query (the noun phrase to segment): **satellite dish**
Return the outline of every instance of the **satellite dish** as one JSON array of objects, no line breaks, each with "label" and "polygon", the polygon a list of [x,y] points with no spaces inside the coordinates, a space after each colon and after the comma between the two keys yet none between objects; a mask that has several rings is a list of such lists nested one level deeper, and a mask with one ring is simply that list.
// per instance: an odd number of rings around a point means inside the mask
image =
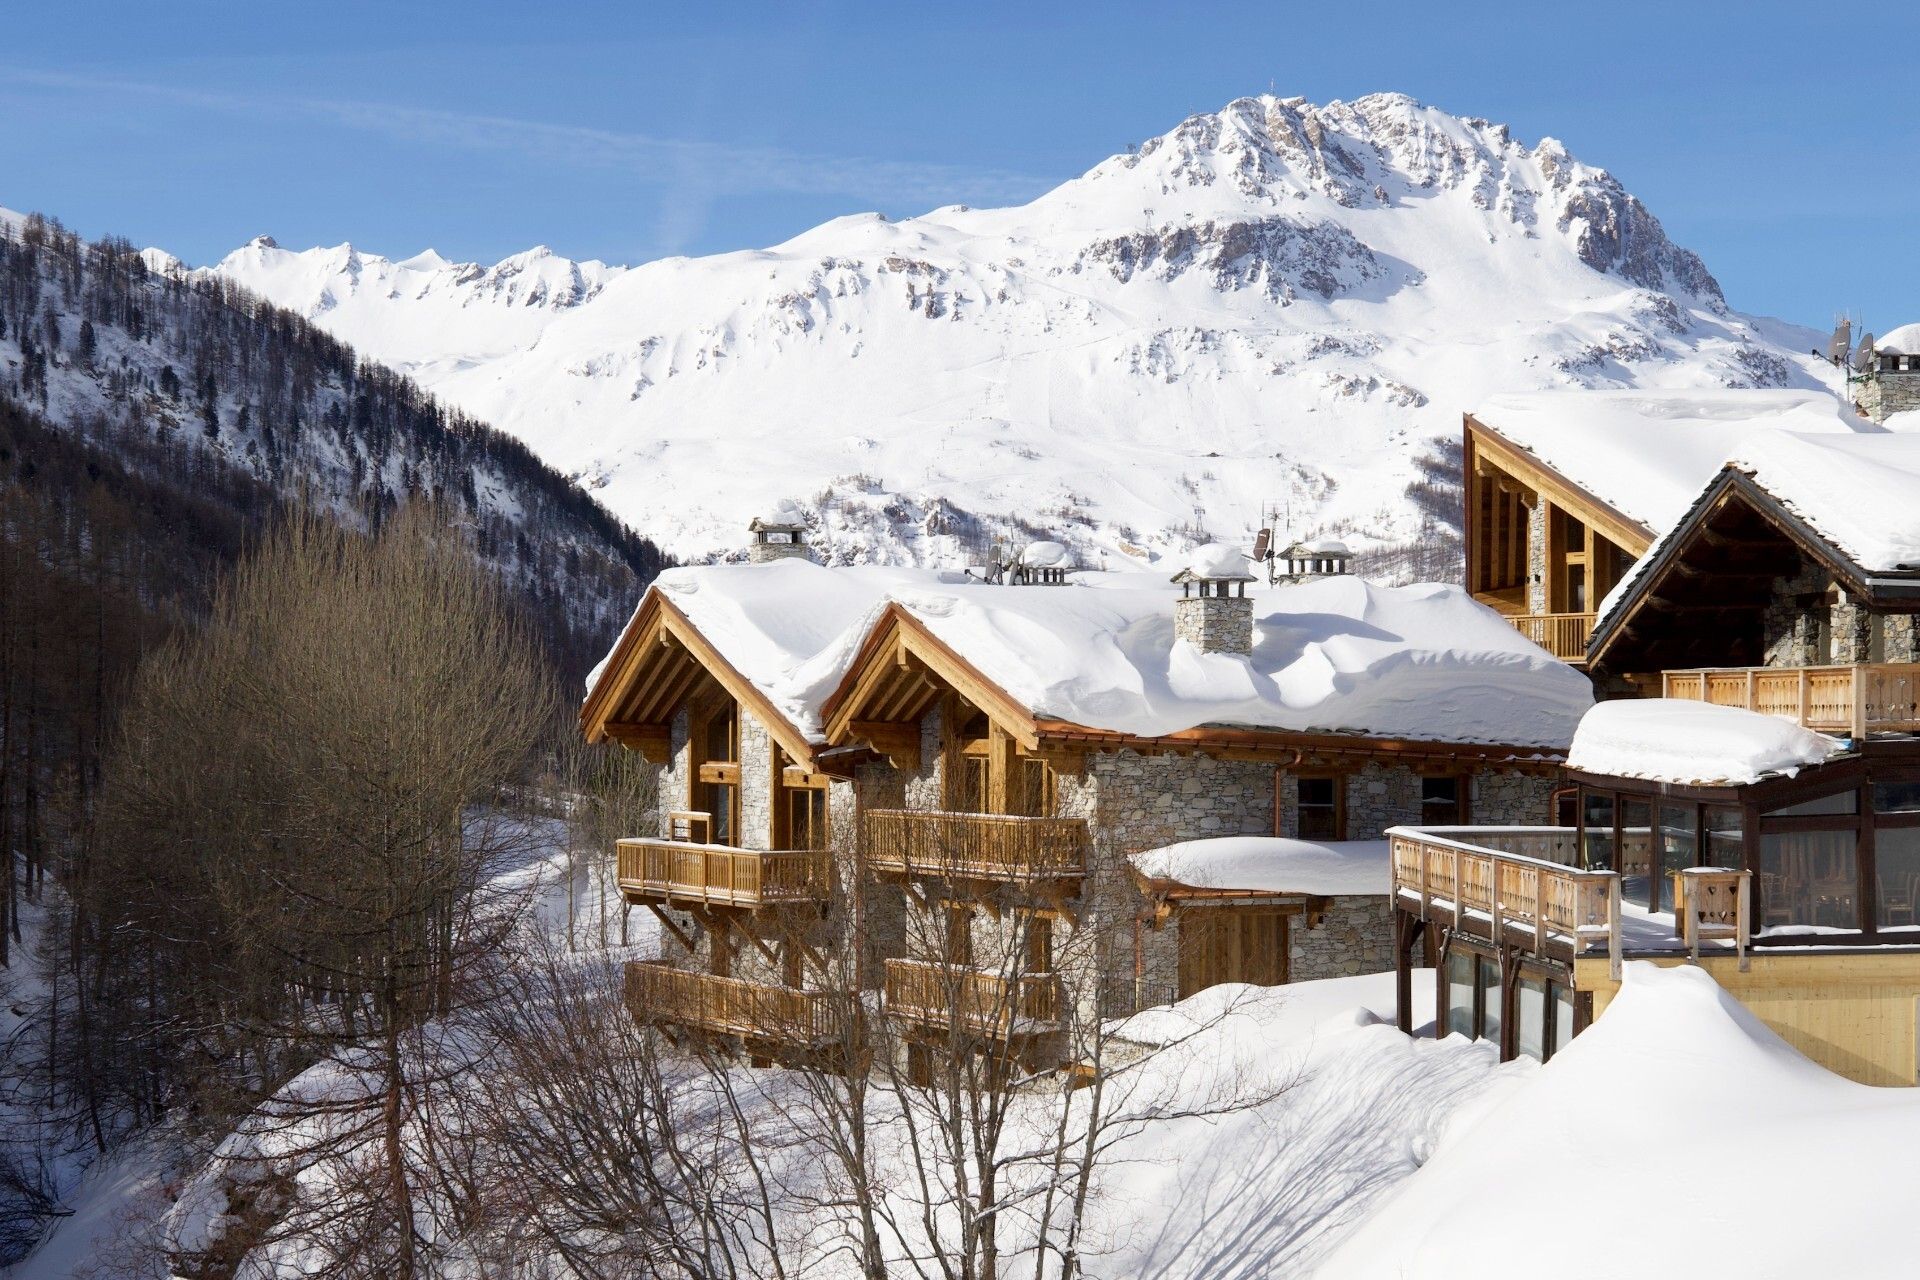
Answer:
[{"label": "satellite dish", "polygon": [[1847,360],[1851,346],[1851,320],[1843,317],[1836,326],[1830,339],[1828,351],[1828,357],[1833,364],[1841,364]]},{"label": "satellite dish", "polygon": [[1862,339],[1854,354],[1853,365],[1855,372],[1864,374],[1872,371],[1875,360],[1874,335],[1869,331],[1863,335]]},{"label": "satellite dish", "polygon": [[1265,560],[1269,555],[1272,536],[1272,530],[1268,528],[1263,528],[1258,531],[1254,545],[1252,557],[1255,561]]}]

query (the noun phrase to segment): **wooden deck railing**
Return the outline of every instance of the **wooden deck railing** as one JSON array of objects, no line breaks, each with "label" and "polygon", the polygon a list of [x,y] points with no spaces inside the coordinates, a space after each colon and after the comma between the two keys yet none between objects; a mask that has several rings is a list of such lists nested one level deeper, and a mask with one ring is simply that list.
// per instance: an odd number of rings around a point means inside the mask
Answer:
[{"label": "wooden deck railing", "polygon": [[797,1047],[821,1046],[839,1039],[843,1023],[840,1007],[832,995],[671,968],[657,963],[631,962],[626,966],[625,991],[628,1004],[636,1018]]},{"label": "wooden deck railing", "polygon": [[1587,647],[1596,619],[1595,613],[1507,614],[1510,622],[1528,639],[1544,648],[1554,656],[1570,663],[1584,663]]},{"label": "wooden deck railing", "polygon": [[815,851],[763,851],[672,841],[637,838],[618,840],[617,874],[621,890],[630,897],[655,898],[664,901],[696,901],[725,905],[750,906],[825,898],[829,885],[828,854]]},{"label": "wooden deck railing", "polygon": [[871,810],[863,816],[864,847],[868,863],[877,869],[925,875],[958,876],[999,880],[1063,879],[1083,876],[1092,842],[1085,819],[1028,817],[933,811]]},{"label": "wooden deck railing", "polygon": [[1614,873],[1583,870],[1570,865],[1577,855],[1577,832],[1567,828],[1394,828],[1389,829],[1395,903],[1429,920],[1442,913],[1457,930],[1502,942],[1520,941],[1541,956],[1561,952],[1573,957],[1604,949],[1616,979],[1621,965],[1620,880]]},{"label": "wooden deck railing", "polygon": [[1808,728],[1860,737],[1873,732],[1920,732],[1920,663],[1882,663],[1797,667],[1719,668],[1663,672],[1663,696],[1737,707],[1791,719]]},{"label": "wooden deck railing", "polygon": [[1007,978],[987,971],[906,959],[888,959],[885,963],[885,997],[890,1014],[935,1027],[959,1027],[1004,1038],[1010,1032],[1034,1034],[1050,1030],[1058,1020],[1060,995],[1057,977],[1049,972],[1020,976],[1016,997]]}]

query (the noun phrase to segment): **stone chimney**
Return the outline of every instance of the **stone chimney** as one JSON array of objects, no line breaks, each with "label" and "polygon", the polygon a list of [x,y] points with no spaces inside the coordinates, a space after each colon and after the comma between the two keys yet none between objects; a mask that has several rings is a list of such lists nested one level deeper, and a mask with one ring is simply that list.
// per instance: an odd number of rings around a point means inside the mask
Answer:
[{"label": "stone chimney", "polygon": [[1235,547],[1215,543],[1200,547],[1191,558],[1188,566],[1171,580],[1182,586],[1182,596],[1175,603],[1176,638],[1184,640],[1202,653],[1247,656],[1252,653],[1253,603],[1245,594],[1246,584],[1255,580],[1246,555]]},{"label": "stone chimney", "polygon": [[748,548],[749,561],[756,564],[789,558],[811,559],[806,540],[807,527],[804,512],[791,500],[782,500],[769,515],[755,518],[750,524],[751,541]]},{"label": "stone chimney", "polygon": [[1878,423],[1884,423],[1892,414],[1920,409],[1920,323],[1904,325],[1890,332],[1876,345],[1871,334],[1866,335],[1856,358],[1856,373],[1849,377],[1857,407],[1863,415]]}]

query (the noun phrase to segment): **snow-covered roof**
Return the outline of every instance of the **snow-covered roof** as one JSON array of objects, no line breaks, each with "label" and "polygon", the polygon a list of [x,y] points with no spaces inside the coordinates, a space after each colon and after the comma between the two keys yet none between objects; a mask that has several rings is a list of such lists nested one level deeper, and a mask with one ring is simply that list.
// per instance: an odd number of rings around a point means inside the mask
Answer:
[{"label": "snow-covered roof", "polygon": [[1887,333],[1873,345],[1878,353],[1909,355],[1920,355],[1920,322],[1903,325]]},{"label": "snow-covered roof", "polygon": [[1761,432],[1785,430],[1832,434],[1877,430],[1829,392],[1795,390],[1718,390],[1682,393],[1637,391],[1574,391],[1505,395],[1488,399],[1472,412],[1476,419],[1618,511],[1657,534],[1679,521],[1697,494],[1746,440]]},{"label": "snow-covered roof", "polygon": [[1234,836],[1180,842],[1134,854],[1129,861],[1137,872],[1150,879],[1167,880],[1195,889],[1323,896],[1387,894],[1391,888],[1390,844],[1386,841],[1351,841],[1323,843],[1278,837]]},{"label": "snow-covered roof", "polygon": [[752,527],[757,528],[795,529],[805,527],[806,523],[806,513],[797,502],[790,498],[778,500],[766,514],[752,521]]},{"label": "snow-covered roof", "polygon": [[1337,539],[1326,538],[1310,541],[1303,544],[1301,549],[1309,553],[1330,556],[1347,556],[1352,554],[1348,545]]},{"label": "snow-covered roof", "polygon": [[1842,750],[1841,742],[1779,717],[1697,701],[1669,699],[1606,701],[1594,706],[1581,721],[1568,753],[1567,767],[1592,773],[1689,785],[1745,785],[1773,775],[1792,775],[1803,767],[1822,762]]},{"label": "snow-covered roof", "polygon": [[1197,547],[1187,559],[1182,576],[1198,579],[1252,579],[1249,556],[1239,548],[1226,543],[1212,542]]},{"label": "snow-covered roof", "polygon": [[1758,485],[1843,551],[1863,569],[1886,571],[1920,566],[1920,436],[1889,433],[1849,436],[1768,432],[1748,438],[1727,464],[1750,474]]},{"label": "snow-covered roof", "polygon": [[884,567],[833,568],[793,559],[764,564],[670,568],[651,587],[683,612],[714,648],[810,739],[821,735],[821,710],[888,603],[893,603],[1036,717],[1149,738],[1207,725],[1562,749],[1591,701],[1591,685],[1457,587],[1434,584],[1390,588],[1348,577],[1250,591],[1256,629],[1252,655],[1204,654],[1174,641],[1173,592],[1157,573],[1105,574],[1051,590],[985,584],[959,573]]},{"label": "snow-covered roof", "polygon": [[1055,541],[1037,541],[1027,545],[1022,552],[1020,559],[1022,564],[1031,567],[1049,567],[1061,564],[1068,558],[1068,549],[1062,544]]}]

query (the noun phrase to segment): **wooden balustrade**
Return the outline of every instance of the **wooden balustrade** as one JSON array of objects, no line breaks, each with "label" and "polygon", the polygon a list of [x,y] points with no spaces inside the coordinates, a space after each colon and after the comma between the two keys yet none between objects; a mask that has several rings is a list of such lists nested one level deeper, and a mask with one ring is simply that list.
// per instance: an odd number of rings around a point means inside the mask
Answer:
[{"label": "wooden balustrade", "polygon": [[[1577,832],[1566,828],[1394,828],[1389,830],[1395,903],[1427,920],[1443,916],[1455,929],[1499,942],[1519,942],[1541,955],[1562,953],[1570,957],[1604,949],[1617,979],[1621,962],[1620,881],[1614,873],[1583,870],[1570,865],[1577,853]],[[1547,854],[1542,856],[1504,850],[1496,845]]]},{"label": "wooden balustrade", "polygon": [[695,901],[719,905],[750,906],[823,899],[830,885],[829,855],[820,851],[763,851],[704,844],[637,838],[618,840],[617,876],[621,889],[628,897],[666,901]]},{"label": "wooden balustrade", "polygon": [[904,959],[888,959],[885,963],[885,996],[890,1014],[933,1027],[958,1027],[1003,1038],[1009,1034],[1036,1034],[1051,1030],[1058,1020],[1060,995],[1057,977],[1047,972],[1020,976],[1016,995],[1006,977],[989,971]]},{"label": "wooden balustrade", "polygon": [[841,1007],[830,993],[815,992],[688,971],[648,962],[629,962],[625,972],[625,996],[635,1018],[795,1047],[821,1046],[840,1039],[844,1022]]},{"label": "wooden balustrade", "polygon": [[869,864],[877,869],[911,874],[1016,881],[1021,880],[1078,878],[1084,874],[1092,839],[1084,819],[1033,817],[933,811],[871,810],[863,816],[864,849]]},{"label": "wooden balustrade", "polygon": [[1793,667],[1716,668],[1665,672],[1662,678],[1663,697],[1737,707],[1793,720],[1807,728],[1859,737],[1874,732],[1920,732],[1920,663],[1878,663]]},{"label": "wooden balustrade", "polygon": [[1682,937],[1693,960],[1698,962],[1701,940],[1732,940],[1735,944],[1740,972],[1749,970],[1747,950],[1751,927],[1751,873],[1745,870],[1708,867],[1684,868],[1675,873],[1675,913],[1681,924]]},{"label": "wooden balustrade", "polygon": [[1522,634],[1554,656],[1570,663],[1584,663],[1587,646],[1596,621],[1595,613],[1545,613],[1541,614],[1509,614],[1508,619]]}]

